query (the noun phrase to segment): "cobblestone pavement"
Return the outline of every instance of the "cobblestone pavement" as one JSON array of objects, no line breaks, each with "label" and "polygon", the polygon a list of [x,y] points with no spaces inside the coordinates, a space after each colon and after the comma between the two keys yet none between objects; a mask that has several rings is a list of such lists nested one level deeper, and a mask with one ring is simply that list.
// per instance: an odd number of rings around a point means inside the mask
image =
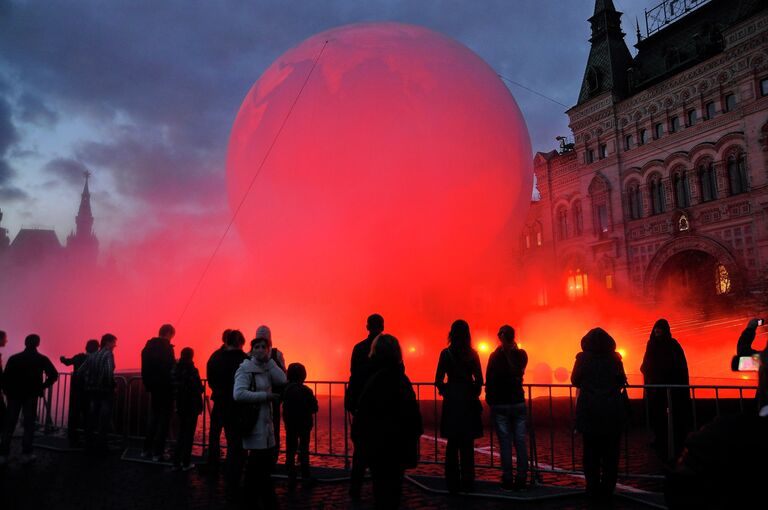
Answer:
[{"label": "cobblestone pavement", "polygon": [[[203,469],[186,472],[171,471],[168,467],[120,460],[122,451],[115,450],[104,456],[91,456],[81,452],[62,452],[36,448],[37,460],[27,465],[19,464],[19,444],[14,444],[13,456],[10,463],[0,471],[0,505],[4,510],[23,509],[87,510],[202,509],[226,509],[255,508],[246,490],[234,495],[230,493],[218,474],[206,473]],[[426,491],[406,481],[404,488],[402,509],[474,509],[493,510],[513,507],[527,509],[572,509],[591,508],[581,495],[538,503],[504,501],[475,497],[451,497]],[[329,510],[334,509],[362,509],[373,508],[370,484],[365,485],[361,500],[354,502],[348,497],[348,482],[320,483],[310,488],[297,487],[294,491],[289,491],[285,480],[276,480],[278,495],[283,509]],[[640,503],[617,498],[614,502],[601,508],[631,509],[648,507]]]}]

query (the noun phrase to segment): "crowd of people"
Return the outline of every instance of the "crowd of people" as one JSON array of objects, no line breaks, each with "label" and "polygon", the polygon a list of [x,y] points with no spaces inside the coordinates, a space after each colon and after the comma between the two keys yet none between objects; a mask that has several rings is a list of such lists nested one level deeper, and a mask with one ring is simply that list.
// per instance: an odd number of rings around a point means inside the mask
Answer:
[{"label": "crowd of people", "polygon": [[[239,330],[224,330],[220,346],[208,359],[206,369],[212,403],[207,465],[216,470],[221,462],[221,433],[227,438],[225,478],[230,487],[240,487],[243,471],[246,485],[266,509],[279,507],[271,475],[279,458],[281,420],[285,427],[286,465],[290,488],[295,487],[300,472],[302,483],[312,484],[309,455],[309,440],[319,402],[306,383],[307,368],[299,363],[286,364],[284,355],[273,345],[270,327],[261,325],[245,352],[246,336]],[[434,384],[442,398],[439,435],[445,439],[445,483],[450,494],[474,492],[474,442],[484,434],[482,388],[499,444],[502,490],[523,491],[528,487],[527,408],[523,383],[529,355],[517,343],[514,327],[502,325],[498,332],[499,345],[488,359],[485,376],[466,321],[455,320],[448,331],[447,346],[439,353]],[[416,466],[423,427],[419,404],[406,372],[400,345],[396,337],[385,333],[383,316],[374,313],[366,321],[367,337],[353,347],[344,405],[351,419],[352,459],[350,497],[359,498],[366,470],[370,470],[376,508],[398,508],[405,470]],[[613,338],[602,328],[593,328],[583,337],[570,378],[577,391],[575,428],[583,437],[583,465],[588,497],[600,500],[612,497],[617,482],[621,437],[631,413],[623,362]],[[660,318],[651,331],[641,368],[654,448],[672,470],[668,490],[670,500],[702,479],[691,477],[691,465],[701,468],[701,447],[706,449],[708,436],[733,427],[731,421],[718,421],[689,436],[692,426],[688,368],[683,348],[672,336],[669,322]],[[191,347],[184,347],[176,359],[173,326],[165,323],[141,351],[141,377],[150,405],[141,457],[149,462],[171,462],[175,470],[192,470],[191,451],[199,417],[203,411],[205,390]],[[68,439],[73,446],[81,444],[80,429],[85,431],[84,447],[93,452],[106,452],[115,396],[115,335],[107,333],[99,340],[88,340],[83,353],[60,358],[61,363],[72,368],[68,420]],[[19,415],[23,413],[22,463],[34,460],[32,447],[38,400],[59,376],[51,361],[38,351],[41,337],[32,333],[25,338],[25,350],[10,357],[4,369],[0,362],[0,425],[0,465],[6,464]],[[768,406],[768,352],[752,349],[757,322],[751,320],[738,342],[738,350],[762,356],[757,397],[760,414],[744,425],[764,431]],[[166,455],[166,440],[174,410],[178,427],[175,448],[170,457]],[[0,348],[7,344],[6,332],[0,330]]]}]

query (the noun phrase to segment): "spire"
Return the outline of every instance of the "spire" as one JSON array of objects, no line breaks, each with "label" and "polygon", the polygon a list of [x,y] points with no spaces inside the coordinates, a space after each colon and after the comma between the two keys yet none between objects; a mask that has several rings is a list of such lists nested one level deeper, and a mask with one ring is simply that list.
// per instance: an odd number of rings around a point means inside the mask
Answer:
[{"label": "spire", "polygon": [[90,194],[88,184],[90,175],[91,175],[89,171],[85,171],[84,173],[85,181],[84,188],[81,196],[81,200],[78,213],[76,219],[76,229],[75,236],[84,236],[88,237],[92,235],[93,218],[90,203]]},{"label": "spire", "polygon": [[76,219],[76,224],[75,231],[67,237],[67,248],[71,256],[80,263],[84,263],[91,266],[96,264],[98,253],[98,241],[93,232],[93,227],[94,219],[91,211],[89,183],[90,172],[86,171],[83,174],[85,178],[85,182],[81,197],[80,205]]},{"label": "spire", "polygon": [[636,41],[637,39],[636,45],[640,43],[642,40],[642,36],[640,31],[639,22],[638,18],[636,16]]},{"label": "spire", "polygon": [[589,20],[592,34],[590,38],[591,48],[578,101],[581,104],[598,95],[610,91],[619,96],[625,95],[627,90],[627,69],[632,66],[632,58],[625,43],[620,20],[622,13],[616,10],[612,0],[596,0],[594,14]]}]

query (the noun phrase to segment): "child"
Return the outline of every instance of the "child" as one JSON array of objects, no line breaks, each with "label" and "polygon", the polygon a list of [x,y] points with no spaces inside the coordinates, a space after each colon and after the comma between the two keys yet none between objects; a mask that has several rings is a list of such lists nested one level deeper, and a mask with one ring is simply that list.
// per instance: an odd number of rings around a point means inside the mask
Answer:
[{"label": "child", "polygon": [[303,384],[306,379],[307,373],[305,367],[299,363],[291,363],[287,369],[287,378],[288,382],[283,395],[283,419],[285,424],[286,438],[286,468],[288,473],[290,486],[295,484],[296,477],[295,464],[295,456],[298,445],[302,479],[306,481],[311,481],[309,469],[309,445],[310,433],[313,426],[313,414],[318,413],[318,402],[311,389]]},{"label": "child", "polygon": [[174,458],[174,469],[181,469],[186,471],[195,467],[191,463],[191,451],[198,418],[203,409],[202,393],[204,389],[198,371],[193,362],[194,350],[186,346],[181,352],[179,361],[175,366],[172,373],[179,427],[177,446]]}]

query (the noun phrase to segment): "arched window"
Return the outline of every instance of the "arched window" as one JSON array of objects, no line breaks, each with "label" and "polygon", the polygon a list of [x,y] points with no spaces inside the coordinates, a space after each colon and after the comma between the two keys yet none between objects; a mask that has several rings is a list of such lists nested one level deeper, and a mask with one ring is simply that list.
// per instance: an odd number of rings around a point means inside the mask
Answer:
[{"label": "arched window", "polygon": [[574,235],[581,235],[583,231],[582,209],[580,201],[576,201],[573,205],[572,210],[573,223],[573,227]]},{"label": "arched window", "polygon": [[747,178],[746,171],[745,156],[743,152],[731,154],[727,159],[727,168],[729,177],[731,193],[733,195],[743,193],[747,191]]},{"label": "arched window", "polygon": [[699,183],[701,191],[701,200],[704,202],[717,199],[717,188],[716,175],[713,162],[710,160],[699,165],[698,170]]},{"label": "arched window", "polygon": [[567,212],[565,207],[561,207],[557,212],[558,238],[560,240],[564,240],[568,238],[568,225]]},{"label": "arched window", "polygon": [[657,176],[651,179],[649,188],[650,192],[652,214],[659,214],[664,212],[665,197],[664,194],[663,184],[660,176]]},{"label": "arched window", "polygon": [[673,174],[674,193],[676,206],[679,208],[684,208],[690,206],[690,187],[686,170],[679,170]]},{"label": "arched window", "polygon": [[627,195],[629,208],[629,214],[631,219],[638,219],[642,218],[642,198],[638,184],[633,184],[628,187],[627,191]]},{"label": "arched window", "polygon": [[568,271],[567,284],[567,295],[570,301],[574,301],[586,297],[588,294],[588,277],[586,272],[582,272],[578,267],[577,269]]},{"label": "arched window", "polygon": [[730,293],[731,289],[731,283],[730,276],[728,272],[726,267],[722,264],[718,264],[716,268],[716,293],[719,295]]}]

